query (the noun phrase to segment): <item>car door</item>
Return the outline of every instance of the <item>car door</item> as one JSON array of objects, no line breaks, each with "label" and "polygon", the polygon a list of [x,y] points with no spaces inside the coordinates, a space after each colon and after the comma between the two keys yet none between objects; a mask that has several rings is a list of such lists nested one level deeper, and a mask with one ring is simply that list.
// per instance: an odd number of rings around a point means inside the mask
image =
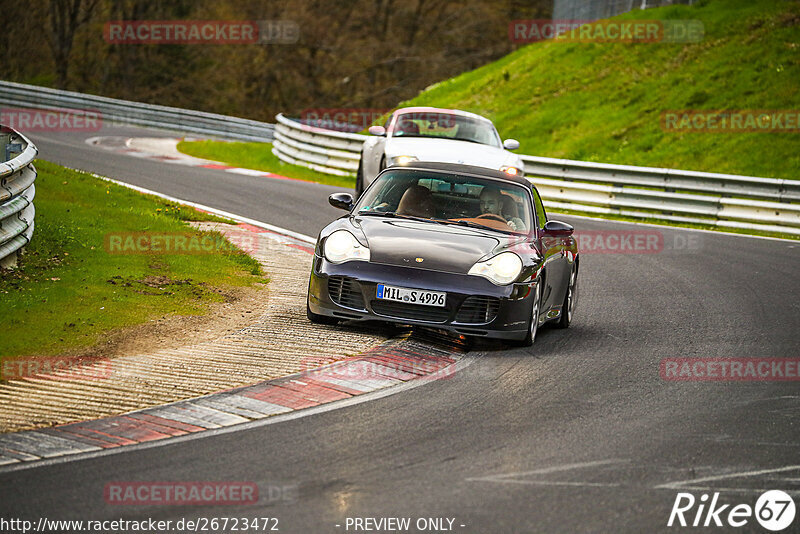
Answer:
[{"label": "car door", "polygon": [[547,234],[544,229],[548,219],[540,196],[537,190],[532,186],[532,190],[537,222],[537,233],[539,237],[540,249],[543,253],[546,276],[546,283],[543,289],[541,311],[546,315],[554,307],[559,306],[563,303],[565,287],[569,276],[566,255],[567,247],[564,238]]}]

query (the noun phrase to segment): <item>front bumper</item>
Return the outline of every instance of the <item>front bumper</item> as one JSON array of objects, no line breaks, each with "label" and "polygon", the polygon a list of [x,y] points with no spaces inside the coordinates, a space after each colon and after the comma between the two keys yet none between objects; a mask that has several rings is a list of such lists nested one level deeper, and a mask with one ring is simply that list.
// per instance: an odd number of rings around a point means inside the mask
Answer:
[{"label": "front bumper", "polygon": [[[357,261],[333,264],[319,256],[315,256],[308,290],[310,310],[314,313],[346,320],[377,320],[394,323],[416,325],[448,330],[456,334],[515,340],[524,339],[528,331],[528,322],[531,314],[533,282],[498,286],[481,277]],[[377,300],[376,295],[378,283],[407,288],[447,292],[446,305],[442,308]]]}]

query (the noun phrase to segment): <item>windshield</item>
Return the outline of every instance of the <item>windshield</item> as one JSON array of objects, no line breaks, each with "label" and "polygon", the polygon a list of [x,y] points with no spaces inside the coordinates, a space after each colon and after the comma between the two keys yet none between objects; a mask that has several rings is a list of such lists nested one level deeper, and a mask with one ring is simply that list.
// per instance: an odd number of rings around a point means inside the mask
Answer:
[{"label": "windshield", "polygon": [[479,227],[509,233],[528,233],[531,228],[530,196],[526,188],[516,183],[449,174],[409,170],[398,170],[382,174],[360,199],[354,213],[366,215],[418,218],[440,223]]},{"label": "windshield", "polygon": [[487,120],[446,113],[428,112],[412,112],[399,115],[391,133],[392,137],[413,137],[440,138],[466,141],[500,147],[501,143],[498,133],[492,124]]}]

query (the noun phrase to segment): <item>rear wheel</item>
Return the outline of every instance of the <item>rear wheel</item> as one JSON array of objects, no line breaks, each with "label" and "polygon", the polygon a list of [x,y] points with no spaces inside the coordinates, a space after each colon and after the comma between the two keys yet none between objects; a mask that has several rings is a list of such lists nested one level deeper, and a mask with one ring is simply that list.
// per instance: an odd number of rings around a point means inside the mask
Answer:
[{"label": "rear wheel", "polygon": [[577,297],[577,263],[572,269],[569,282],[562,309],[561,316],[556,326],[559,328],[568,328],[571,323]]},{"label": "rear wheel", "polygon": [[332,325],[336,325],[339,321],[338,319],[331,317],[317,314],[311,311],[307,299],[307,316],[310,322],[317,324]]}]

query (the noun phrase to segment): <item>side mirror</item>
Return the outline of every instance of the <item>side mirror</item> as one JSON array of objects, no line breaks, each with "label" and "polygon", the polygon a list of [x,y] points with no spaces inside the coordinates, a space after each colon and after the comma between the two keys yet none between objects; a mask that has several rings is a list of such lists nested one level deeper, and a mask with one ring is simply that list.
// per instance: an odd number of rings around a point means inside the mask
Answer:
[{"label": "side mirror", "polygon": [[543,229],[544,233],[547,235],[555,237],[567,237],[572,235],[575,229],[570,225],[566,223],[560,221],[554,220],[549,220],[545,225]]},{"label": "side mirror", "polygon": [[335,193],[329,196],[329,202],[333,207],[341,209],[348,211],[352,210],[354,206],[354,197],[349,193]]},{"label": "side mirror", "polygon": [[520,142],[514,139],[506,139],[503,143],[503,147],[507,150],[512,151],[518,149],[520,146]]},{"label": "side mirror", "polygon": [[375,125],[368,128],[368,132],[373,135],[378,136],[385,136],[386,134],[386,129],[382,126]]}]

